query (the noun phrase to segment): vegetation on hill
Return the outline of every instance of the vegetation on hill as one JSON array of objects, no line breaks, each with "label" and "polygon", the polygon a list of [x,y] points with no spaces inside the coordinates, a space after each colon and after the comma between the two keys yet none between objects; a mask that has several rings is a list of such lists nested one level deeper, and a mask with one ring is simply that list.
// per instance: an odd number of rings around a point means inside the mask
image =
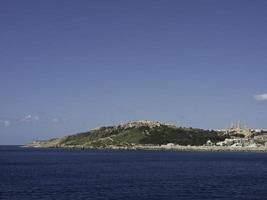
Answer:
[{"label": "vegetation on hill", "polygon": [[120,146],[147,145],[161,145],[171,143],[183,145],[199,146],[205,144],[209,140],[216,142],[223,141],[227,136],[219,132],[207,130],[200,129],[177,127],[172,125],[157,123],[159,122],[141,121],[137,122],[122,124],[117,126],[103,127],[86,132],[72,135],[62,138],[44,141],[39,142],[40,146],[53,147],[77,147],[88,148],[92,147],[99,148],[97,147]]}]

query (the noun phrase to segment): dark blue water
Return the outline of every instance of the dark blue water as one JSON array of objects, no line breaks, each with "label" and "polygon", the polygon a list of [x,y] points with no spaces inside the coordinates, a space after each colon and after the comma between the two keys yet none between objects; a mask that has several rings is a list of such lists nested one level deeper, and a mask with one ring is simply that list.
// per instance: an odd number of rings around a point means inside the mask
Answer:
[{"label": "dark blue water", "polygon": [[222,153],[192,152],[142,151],[110,151],[104,150],[76,151],[57,149],[29,149],[9,146],[0,146],[0,200],[26,200],[35,199],[64,200],[73,199],[77,200],[84,199],[163,199],[246,199],[259,199],[260,200],[267,199],[267,154],[263,153]]}]

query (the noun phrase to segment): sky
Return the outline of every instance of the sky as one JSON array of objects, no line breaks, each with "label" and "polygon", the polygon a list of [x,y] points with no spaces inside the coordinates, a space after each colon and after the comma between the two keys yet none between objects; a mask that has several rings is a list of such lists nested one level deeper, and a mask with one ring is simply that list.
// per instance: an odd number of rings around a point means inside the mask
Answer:
[{"label": "sky", "polygon": [[53,138],[89,130],[97,127],[144,119],[172,123],[181,126],[209,129],[226,128],[232,123],[239,120],[252,128],[267,128],[267,11],[267,1],[261,0],[137,0],[93,0],[89,1],[79,0],[72,1],[68,0],[1,0],[0,6],[0,144],[26,144],[33,140]]}]

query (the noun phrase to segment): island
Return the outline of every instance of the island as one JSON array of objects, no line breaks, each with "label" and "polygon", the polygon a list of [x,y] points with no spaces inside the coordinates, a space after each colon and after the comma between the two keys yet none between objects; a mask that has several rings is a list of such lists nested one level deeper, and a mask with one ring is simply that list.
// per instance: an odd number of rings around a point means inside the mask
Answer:
[{"label": "island", "polygon": [[178,127],[172,124],[157,122],[146,120],[142,120],[138,121],[130,122],[112,126],[105,126],[93,129],[86,132],[79,133],[59,138],[55,138],[47,140],[42,140],[34,141],[26,147],[64,148],[77,149],[125,149],[162,150],[194,151],[267,151],[267,133],[263,131],[252,131],[249,129],[243,129],[238,126],[227,130],[207,130],[195,128]]}]

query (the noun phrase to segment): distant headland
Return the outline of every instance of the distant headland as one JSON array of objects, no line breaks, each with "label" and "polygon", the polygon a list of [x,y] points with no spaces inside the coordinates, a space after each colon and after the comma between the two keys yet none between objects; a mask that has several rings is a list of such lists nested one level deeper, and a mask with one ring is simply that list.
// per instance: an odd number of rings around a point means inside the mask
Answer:
[{"label": "distant headland", "polygon": [[134,149],[157,150],[198,151],[267,151],[267,130],[261,129],[251,129],[241,126],[240,122],[231,126],[229,129],[215,130],[207,130],[195,128],[178,127],[172,124],[144,120],[130,122],[112,126],[105,126],[93,129],[89,131],[59,138],[39,141],[34,141],[26,147],[64,148],[91,149]]}]

